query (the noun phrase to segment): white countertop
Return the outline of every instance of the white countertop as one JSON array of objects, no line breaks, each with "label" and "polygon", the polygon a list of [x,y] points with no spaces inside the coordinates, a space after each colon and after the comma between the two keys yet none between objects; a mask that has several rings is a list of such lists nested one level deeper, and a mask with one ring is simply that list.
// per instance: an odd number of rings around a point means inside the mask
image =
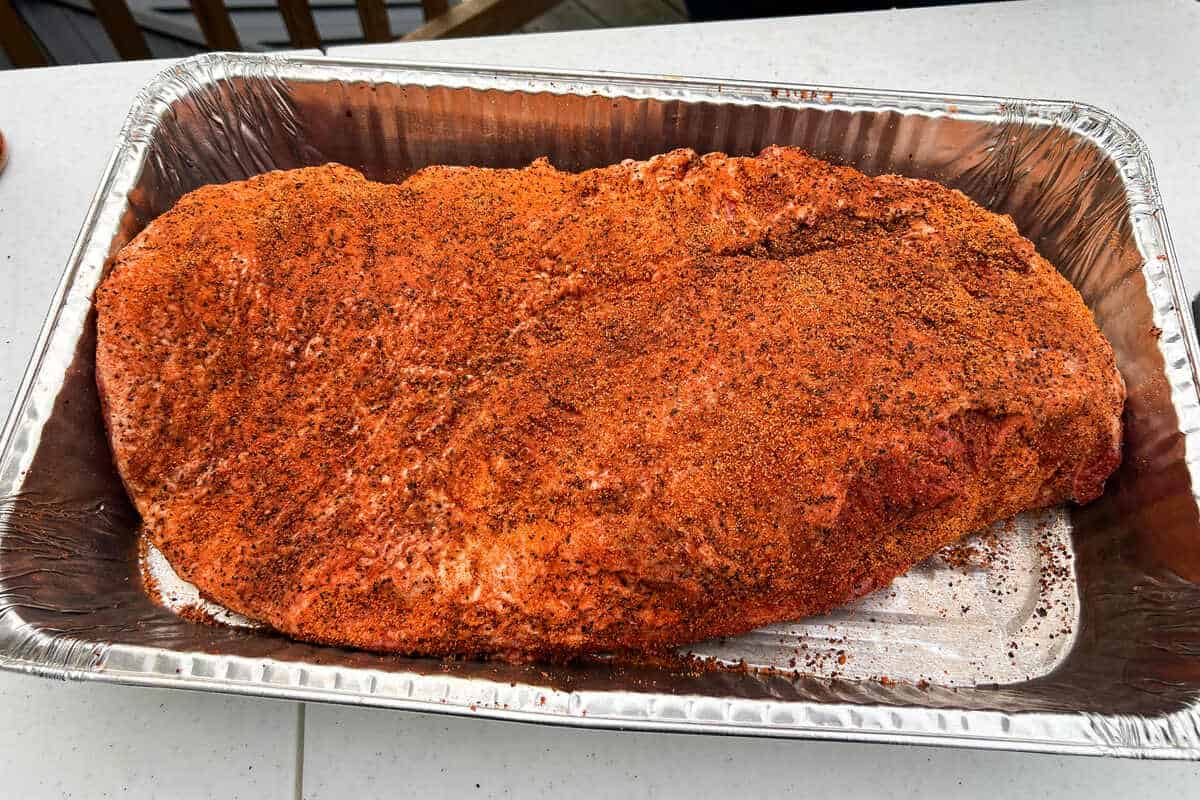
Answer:
[{"label": "white countertop", "polygon": [[[1200,796],[1200,765],[891,746],[589,731],[158,690],[62,683],[0,673],[0,795],[18,797],[142,797],[555,796],[770,796],[786,794],[890,797]],[[1154,158],[1179,257],[1190,286],[1200,288],[1200,191],[1200,149],[1200,87],[1196,80],[1200,34],[1200,4],[1184,0],[1146,2],[1034,2],[331,49],[330,55],[678,74],[1080,100],[1106,107],[1143,135]],[[165,61],[0,72],[0,128],[9,140],[12,161],[0,178],[0,408],[7,409],[117,131],[135,93]]]}]

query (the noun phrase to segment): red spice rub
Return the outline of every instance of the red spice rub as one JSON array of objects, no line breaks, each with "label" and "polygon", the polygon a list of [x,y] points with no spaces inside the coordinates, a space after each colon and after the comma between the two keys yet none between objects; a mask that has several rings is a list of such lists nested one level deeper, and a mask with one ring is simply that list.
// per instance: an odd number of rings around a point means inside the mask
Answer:
[{"label": "red spice rub", "polygon": [[150,536],[181,575],[223,605],[299,638],[388,651],[560,658],[601,651],[648,652],[823,611],[873,590],[963,534],[1027,508],[1096,497],[1119,458],[1123,387],[1112,354],[1076,291],[1002,218],[939,184],[836,167],[789,148],[770,148],[754,159],[681,151],[577,174],[559,172],[542,159],[523,171],[431,166],[397,186],[374,183],[339,165],[277,173],[191,192],[122,251],[98,293],[97,372],[116,460]]}]

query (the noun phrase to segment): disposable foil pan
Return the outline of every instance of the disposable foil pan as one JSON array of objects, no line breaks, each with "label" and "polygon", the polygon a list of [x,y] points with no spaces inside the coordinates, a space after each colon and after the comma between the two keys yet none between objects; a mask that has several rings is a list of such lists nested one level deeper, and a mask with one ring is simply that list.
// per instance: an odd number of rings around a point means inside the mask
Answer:
[{"label": "disposable foil pan", "polygon": [[[1200,509],[1193,486],[1200,448],[1195,339],[1148,155],[1134,132],[1102,110],[1079,104],[675,78],[207,54],[169,68],[139,94],[83,227],[0,442],[0,667],[42,675],[383,706],[585,726],[899,742],[1174,758],[1200,758]],[[138,549],[137,520],[111,463],[95,392],[92,295],[111,255],[190,189],[272,170],[338,161],[381,181],[397,181],[428,163],[521,166],[542,155],[572,171],[681,148],[753,155],[769,144],[793,145],[873,174],[892,172],[938,180],[1011,217],[1079,290],[1113,346],[1129,389],[1124,462],[1097,503],[1021,516],[915,568],[889,588],[825,618],[772,626],[743,637],[691,646],[697,656],[743,669],[692,670],[593,663],[564,667],[391,657],[295,642],[262,628],[197,624],[168,606],[195,602],[159,555]],[[150,600],[141,576],[141,552],[168,607]]]}]

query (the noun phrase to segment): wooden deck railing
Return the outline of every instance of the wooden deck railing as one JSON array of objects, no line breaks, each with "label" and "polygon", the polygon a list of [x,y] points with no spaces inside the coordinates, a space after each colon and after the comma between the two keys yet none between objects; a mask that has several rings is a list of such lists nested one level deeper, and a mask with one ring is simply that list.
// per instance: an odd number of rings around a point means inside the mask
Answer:
[{"label": "wooden deck railing", "polygon": [[[452,7],[447,0],[421,0],[424,24],[403,36],[404,41],[482,35],[512,32],[563,0],[466,0]],[[144,33],[125,0],[92,0],[92,10],[122,60],[149,59],[152,55]],[[0,46],[15,66],[40,66],[50,63],[47,55],[10,0],[0,0]],[[207,47],[214,50],[235,51],[243,47],[229,10],[223,0],[189,0],[191,10]],[[323,43],[308,0],[276,0],[291,46],[295,48],[319,48]],[[394,40],[385,0],[355,0],[364,39],[370,43]]]}]

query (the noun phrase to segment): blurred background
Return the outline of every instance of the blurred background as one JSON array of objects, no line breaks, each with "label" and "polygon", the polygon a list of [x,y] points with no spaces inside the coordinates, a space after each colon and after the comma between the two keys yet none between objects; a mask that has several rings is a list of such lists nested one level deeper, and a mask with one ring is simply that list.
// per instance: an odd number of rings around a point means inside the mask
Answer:
[{"label": "blurred background", "polygon": [[322,47],[403,39],[423,39],[685,23],[695,21],[959,4],[953,1],[919,0],[912,2],[829,1],[825,2],[784,2],[780,0],[487,0],[205,0],[0,0],[0,68],[73,64],[148,58],[180,57],[210,50],[268,51],[281,49]]}]

